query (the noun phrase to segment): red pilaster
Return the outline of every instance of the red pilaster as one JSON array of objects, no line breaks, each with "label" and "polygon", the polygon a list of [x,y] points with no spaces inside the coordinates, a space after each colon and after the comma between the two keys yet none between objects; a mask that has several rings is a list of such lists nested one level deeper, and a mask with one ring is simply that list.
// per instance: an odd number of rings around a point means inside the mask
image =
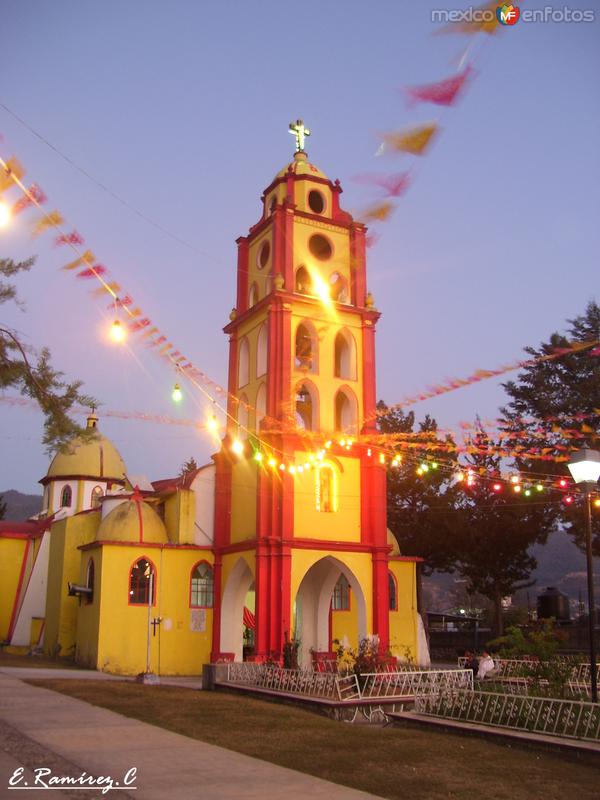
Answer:
[{"label": "red pilaster", "polygon": [[237,282],[237,300],[236,307],[239,314],[245,312],[248,307],[248,290],[249,268],[249,241],[247,237],[240,237],[235,241],[238,245]]},{"label": "red pilaster", "polygon": [[387,550],[377,548],[373,553],[373,632],[378,635],[381,647],[384,652],[389,648],[389,595],[388,572],[388,563]]},{"label": "red pilaster", "polygon": [[363,428],[364,433],[374,432],[376,429],[376,377],[375,354],[375,323],[378,318],[378,314],[371,314],[364,320],[363,327],[363,416],[364,421]]},{"label": "red pilaster", "polygon": [[227,407],[228,417],[226,426],[229,431],[233,426],[232,418],[237,419],[237,404],[235,398],[237,390],[238,362],[238,344],[237,333],[232,333],[229,338],[229,353],[228,376],[228,390]]},{"label": "red pilaster", "polygon": [[216,553],[213,570],[214,590],[213,624],[212,633],[212,650],[210,658],[213,664],[220,658],[221,603],[222,599],[222,562],[220,554]]},{"label": "red pilaster", "polygon": [[366,287],[366,229],[363,225],[353,224],[350,229],[351,289],[351,300],[352,304],[360,308],[365,306],[367,288]]},{"label": "red pilaster", "polygon": [[261,660],[267,657],[270,653],[269,642],[269,589],[270,581],[269,546],[266,541],[258,540],[256,548],[255,598],[255,618],[256,622],[255,635],[255,656]]}]

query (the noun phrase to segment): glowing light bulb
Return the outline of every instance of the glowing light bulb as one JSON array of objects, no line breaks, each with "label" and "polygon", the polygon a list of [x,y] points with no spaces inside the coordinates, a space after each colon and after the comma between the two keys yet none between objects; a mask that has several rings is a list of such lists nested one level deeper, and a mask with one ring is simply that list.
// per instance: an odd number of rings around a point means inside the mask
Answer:
[{"label": "glowing light bulb", "polygon": [[567,495],[564,499],[564,503],[568,505],[572,504],[573,502],[573,498],[571,495]]},{"label": "glowing light bulb", "polygon": [[563,478],[564,479],[560,479],[559,484],[560,487],[563,488],[567,486],[567,480]]},{"label": "glowing light bulb", "polygon": [[5,202],[0,202],[0,227],[7,227],[11,220],[11,212],[9,207]]},{"label": "glowing light bulb", "polygon": [[598,498],[594,500],[594,506],[596,507],[600,507],[600,498]]},{"label": "glowing light bulb", "polygon": [[368,448],[367,451],[367,456],[370,457],[371,457],[372,453],[371,448]]},{"label": "glowing light bulb", "polygon": [[438,469],[438,463],[434,461],[431,465],[431,468],[435,470],[436,469]]},{"label": "glowing light bulb", "polygon": [[423,473],[423,469],[424,468],[421,467],[417,468],[416,472],[418,475],[422,475]]},{"label": "glowing light bulb", "polygon": [[304,469],[304,467],[303,465],[299,465],[297,468],[297,470],[299,473],[303,473]]},{"label": "glowing light bulb", "polygon": [[526,489],[524,492],[524,495],[528,497],[531,495],[531,491],[530,489]]},{"label": "glowing light bulb", "polygon": [[275,458],[271,457],[270,457],[268,461],[268,465],[271,467],[275,467],[277,466],[277,462]]},{"label": "glowing light bulb", "polygon": [[352,438],[351,438],[347,440],[347,447],[351,447],[352,446],[354,442]]},{"label": "glowing light bulb", "polygon": [[219,425],[216,417],[213,413],[207,420],[206,426],[209,431],[213,433],[217,433],[219,429]]},{"label": "glowing light bulb", "polygon": [[465,477],[464,473],[461,471],[456,474],[456,479],[459,483],[460,482],[464,481]]},{"label": "glowing light bulb", "polygon": [[294,465],[290,465],[290,466],[288,469],[289,473],[294,474],[295,474],[296,470],[296,468]]},{"label": "glowing light bulb", "polygon": [[120,320],[115,319],[112,324],[109,331],[109,335],[112,341],[116,343],[122,343],[126,337],[126,333],[125,329]]},{"label": "glowing light bulb", "polygon": [[544,488],[543,484],[538,483],[536,486],[536,490],[539,492],[541,492],[545,489]]},{"label": "glowing light bulb", "polygon": [[421,468],[422,472],[428,472],[429,470],[429,465],[425,463],[423,463],[422,465],[421,463]]},{"label": "glowing light bulb", "polygon": [[379,459],[379,460],[381,464],[385,464],[385,458],[384,454],[380,454]]},{"label": "glowing light bulb", "polygon": [[172,395],[172,400],[177,403],[181,402],[183,398],[183,394],[181,389],[178,383],[175,383],[173,388]]},{"label": "glowing light bulb", "polygon": [[516,485],[517,484],[520,482],[520,477],[517,475],[512,475],[510,478],[511,483]]},{"label": "glowing light bulb", "polygon": [[256,451],[254,455],[254,459],[259,463],[263,461],[263,455],[260,451]]},{"label": "glowing light bulb", "polygon": [[346,445],[346,441],[345,439],[341,439],[340,442],[340,446],[343,447]]},{"label": "glowing light bulb", "polygon": [[244,450],[244,445],[241,440],[236,438],[231,445],[231,449],[233,453],[239,456],[243,454]]},{"label": "glowing light bulb", "polygon": [[332,444],[331,440],[327,440],[325,443],[325,447],[326,449],[330,449],[332,445]]},{"label": "glowing light bulb", "polygon": [[286,467],[284,463],[282,463],[279,465],[279,469],[282,471],[285,471]]},{"label": "glowing light bulb", "polygon": [[513,489],[515,493],[519,493],[522,491],[522,487],[517,483],[518,484],[514,484]]},{"label": "glowing light bulb", "polygon": [[502,485],[499,483],[494,483],[492,487],[494,492],[500,492],[502,489]]}]

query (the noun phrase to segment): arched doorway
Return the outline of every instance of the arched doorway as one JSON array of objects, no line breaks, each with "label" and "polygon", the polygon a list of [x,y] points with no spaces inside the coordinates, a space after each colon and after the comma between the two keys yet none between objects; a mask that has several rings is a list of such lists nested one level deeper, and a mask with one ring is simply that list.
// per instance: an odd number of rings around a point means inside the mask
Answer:
[{"label": "arched doorway", "polygon": [[351,570],[339,560],[331,556],[327,556],[314,564],[303,577],[296,596],[295,605],[295,638],[300,640],[299,660],[300,666],[307,667],[311,664],[311,651],[324,652],[330,650],[330,611],[333,592],[341,574],[345,577],[352,591],[353,599],[356,604],[358,639],[363,639],[367,635],[365,598],[359,582]]},{"label": "arched doorway", "polygon": [[220,648],[223,653],[233,653],[236,661],[243,661],[243,655],[245,624],[244,610],[246,606],[248,593],[254,589],[254,577],[246,561],[240,557],[227,579],[222,599],[221,612],[221,631]]}]

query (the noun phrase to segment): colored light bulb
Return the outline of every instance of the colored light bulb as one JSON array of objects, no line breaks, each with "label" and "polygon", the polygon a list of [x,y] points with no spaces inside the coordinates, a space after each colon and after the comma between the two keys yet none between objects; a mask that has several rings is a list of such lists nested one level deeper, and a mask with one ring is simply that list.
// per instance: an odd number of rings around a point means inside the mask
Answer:
[{"label": "colored light bulb", "polygon": [[112,341],[116,343],[121,343],[125,340],[126,336],[126,331],[120,320],[116,319],[113,322],[109,330],[109,335]]},{"label": "colored light bulb", "polygon": [[233,453],[239,456],[243,454],[244,450],[244,445],[242,441],[236,438],[231,445],[231,449]]},{"label": "colored light bulb", "polygon": [[177,403],[181,402],[183,398],[183,394],[181,389],[178,383],[175,383],[173,388],[172,395],[172,400]]}]

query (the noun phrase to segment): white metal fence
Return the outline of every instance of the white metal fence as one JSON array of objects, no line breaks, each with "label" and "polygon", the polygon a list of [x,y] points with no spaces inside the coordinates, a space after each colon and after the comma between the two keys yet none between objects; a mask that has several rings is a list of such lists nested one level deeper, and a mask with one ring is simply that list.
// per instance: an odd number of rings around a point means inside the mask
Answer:
[{"label": "white metal fence", "polygon": [[354,673],[343,677],[335,673],[317,672],[310,670],[294,670],[253,663],[234,663],[228,664],[228,682],[268,689],[275,692],[295,694],[342,701],[380,700],[415,696],[443,691],[474,688],[472,671],[468,669],[405,671],[363,674],[358,678]]},{"label": "white metal fence", "polygon": [[[548,664],[535,659],[506,659],[494,658],[494,671],[485,679],[491,681],[498,681],[502,686],[502,690],[509,694],[528,694],[539,670],[540,677]],[[591,696],[591,665],[587,663],[572,664],[571,672],[565,681],[565,689],[573,695],[579,697],[586,695]],[[459,657],[458,664],[463,668],[466,664],[467,658]],[[600,685],[600,665],[597,665],[597,680]],[[564,656],[563,661],[568,665],[570,658]],[[540,684],[544,685],[548,683],[542,679]],[[561,662],[561,656],[557,660]]]},{"label": "white metal fence", "polygon": [[464,722],[477,723],[533,733],[593,741],[600,741],[600,705],[572,700],[565,700],[474,691],[450,691],[416,696],[415,707],[418,713]]}]

